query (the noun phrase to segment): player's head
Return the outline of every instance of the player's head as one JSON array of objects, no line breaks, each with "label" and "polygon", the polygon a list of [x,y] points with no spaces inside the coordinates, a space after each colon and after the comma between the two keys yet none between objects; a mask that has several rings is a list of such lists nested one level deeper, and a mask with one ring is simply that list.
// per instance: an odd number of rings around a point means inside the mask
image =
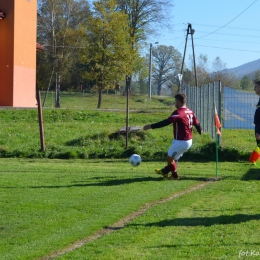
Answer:
[{"label": "player's head", "polygon": [[260,81],[256,81],[255,83],[254,90],[256,94],[260,96]]},{"label": "player's head", "polygon": [[175,95],[175,104],[176,108],[179,108],[186,105],[186,95],[182,93],[177,93],[179,94]]}]

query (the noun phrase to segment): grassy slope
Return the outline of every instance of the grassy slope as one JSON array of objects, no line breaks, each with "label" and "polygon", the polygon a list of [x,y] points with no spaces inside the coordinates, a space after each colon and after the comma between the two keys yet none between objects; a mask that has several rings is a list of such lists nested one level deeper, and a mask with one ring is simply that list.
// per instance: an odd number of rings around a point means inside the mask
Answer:
[{"label": "grassy slope", "polygon": [[[67,110],[56,110],[46,109],[43,111],[46,149],[45,153],[40,152],[39,128],[36,110],[0,110],[0,122],[1,126],[0,139],[0,157],[48,158],[126,158],[133,153],[139,153],[145,159],[163,159],[172,139],[172,127],[170,126],[158,130],[152,130],[131,135],[128,150],[125,149],[125,136],[115,137],[112,134],[125,125],[125,112],[105,111]],[[254,145],[253,130],[227,130],[223,129],[222,141],[219,156],[220,160],[238,161],[239,160],[247,160],[255,144]],[[201,136],[195,133],[192,149],[184,156],[189,160],[215,160],[215,145],[207,133]],[[130,113],[130,126],[140,126],[167,118],[170,112],[164,112],[142,113]]]}]

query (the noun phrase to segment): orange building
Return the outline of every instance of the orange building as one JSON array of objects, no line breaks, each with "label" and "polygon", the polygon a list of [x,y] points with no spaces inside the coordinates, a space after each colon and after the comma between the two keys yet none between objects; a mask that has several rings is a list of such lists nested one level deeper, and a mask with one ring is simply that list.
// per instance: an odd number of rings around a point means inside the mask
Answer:
[{"label": "orange building", "polygon": [[[37,0],[0,0],[0,32],[1,36],[0,45],[0,106],[21,107],[36,107],[36,46],[37,12]],[[39,49],[42,48],[39,44]]]}]

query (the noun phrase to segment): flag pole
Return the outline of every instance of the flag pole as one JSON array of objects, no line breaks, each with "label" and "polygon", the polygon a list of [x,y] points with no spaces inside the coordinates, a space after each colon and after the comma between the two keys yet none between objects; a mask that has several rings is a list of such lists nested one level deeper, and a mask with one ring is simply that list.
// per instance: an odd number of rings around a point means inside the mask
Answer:
[{"label": "flag pole", "polygon": [[216,104],[214,101],[214,111],[216,112],[214,112],[215,134],[216,150],[216,178],[218,178],[218,145],[219,139],[218,135],[222,135],[221,134],[218,129],[221,125],[218,118],[216,106]]},{"label": "flag pole", "polygon": [[218,178],[218,137],[216,128],[215,127],[215,132],[216,146],[216,178]]}]

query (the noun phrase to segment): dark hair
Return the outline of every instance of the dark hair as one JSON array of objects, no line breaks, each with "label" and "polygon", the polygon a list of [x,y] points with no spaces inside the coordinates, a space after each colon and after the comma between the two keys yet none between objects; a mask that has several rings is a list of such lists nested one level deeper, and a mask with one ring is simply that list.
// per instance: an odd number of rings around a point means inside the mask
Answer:
[{"label": "dark hair", "polygon": [[259,86],[260,86],[260,81],[256,81],[255,84]]},{"label": "dark hair", "polygon": [[183,93],[179,93],[175,95],[175,99],[178,100],[183,104],[187,103],[186,102],[186,95]]}]

